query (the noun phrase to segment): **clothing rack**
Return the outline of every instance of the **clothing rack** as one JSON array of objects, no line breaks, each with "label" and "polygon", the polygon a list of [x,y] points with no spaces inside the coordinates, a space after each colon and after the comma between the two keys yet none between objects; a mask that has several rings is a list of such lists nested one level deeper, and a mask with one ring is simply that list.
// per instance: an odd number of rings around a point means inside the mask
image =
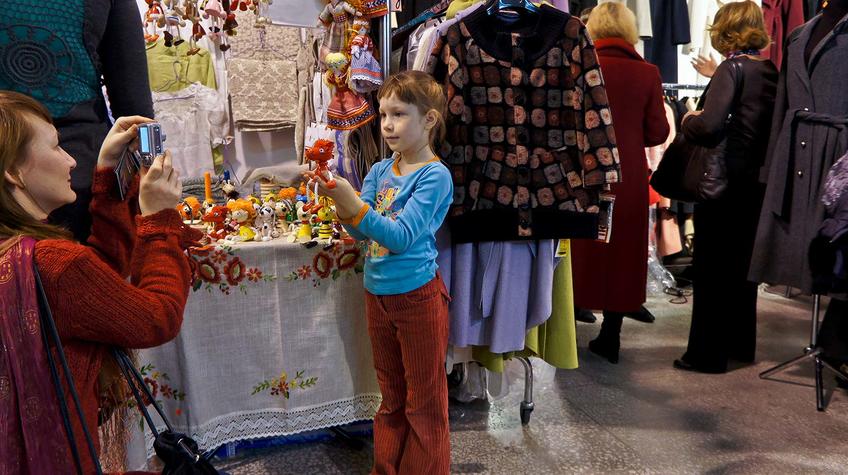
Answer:
[{"label": "clothing rack", "polygon": [[662,86],[663,90],[673,91],[674,90],[702,91],[706,89],[706,85],[690,84],[667,83],[663,83]]}]

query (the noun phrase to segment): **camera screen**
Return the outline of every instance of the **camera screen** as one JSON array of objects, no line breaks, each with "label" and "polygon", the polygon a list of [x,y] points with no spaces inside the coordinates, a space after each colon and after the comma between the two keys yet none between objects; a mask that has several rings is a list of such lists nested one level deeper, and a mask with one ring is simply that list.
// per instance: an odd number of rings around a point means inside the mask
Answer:
[{"label": "camera screen", "polygon": [[142,127],[139,129],[140,147],[140,152],[144,154],[148,154],[153,152],[149,149],[150,145],[149,134],[149,129],[146,127]]}]

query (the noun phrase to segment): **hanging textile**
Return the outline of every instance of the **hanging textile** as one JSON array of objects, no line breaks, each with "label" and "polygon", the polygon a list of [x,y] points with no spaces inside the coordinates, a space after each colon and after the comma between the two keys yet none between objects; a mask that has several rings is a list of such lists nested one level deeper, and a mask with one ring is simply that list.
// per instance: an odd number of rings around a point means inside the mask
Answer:
[{"label": "hanging textile", "polygon": [[571,258],[570,253],[560,261],[555,271],[553,283],[554,288],[551,317],[543,324],[529,330],[525,337],[525,347],[522,351],[500,354],[494,353],[485,347],[474,347],[472,353],[474,360],[479,362],[491,371],[502,373],[505,367],[505,361],[515,357],[537,357],[560,369],[576,369],[578,365],[574,311],[574,298],[571,284],[572,280]]},{"label": "hanging textile", "polygon": [[161,38],[155,42],[146,44],[148,72],[150,87],[153,92],[175,92],[197,83],[213,89],[217,88],[215,72],[209,50],[201,49],[195,54],[189,55],[190,46],[187,42],[169,47],[164,46],[164,40]]},{"label": "hanging textile", "polygon": [[[594,49],[584,27],[578,19],[544,4],[535,23],[525,32],[504,33],[505,25],[481,9],[476,9],[460,22],[464,28],[454,25],[437,42],[427,69],[446,86],[448,96],[448,139],[441,149],[454,177],[455,200],[448,218],[454,240],[458,242],[579,237],[595,239],[598,229],[598,206],[601,187],[620,180],[617,152],[604,86]],[[501,77],[509,77],[513,87],[501,86]]]},{"label": "hanging textile", "polygon": [[780,70],[783,58],[783,49],[787,36],[796,28],[805,22],[804,11],[804,0],[763,0],[762,7],[766,30],[772,42],[766,53],[778,69]]},{"label": "hanging textile", "polygon": [[232,138],[229,134],[229,122],[226,99],[221,97],[216,90],[198,84],[194,84],[177,92],[153,93],[155,117],[167,134],[166,147],[171,151],[174,167],[183,178],[200,177],[206,172],[214,174],[215,164],[213,157],[212,148],[230,142]]},{"label": "hanging textile", "polygon": [[761,179],[767,186],[749,276],[752,281],[789,285],[807,292],[812,290],[811,272],[807,252],[824,219],[825,207],[819,199],[828,170],[848,149],[848,96],[844,92],[844,78],[848,76],[848,18],[843,18],[813,51],[808,64],[803,57],[817,20],[807,23],[787,40],[785,63],[779,80],[769,151]]},{"label": "hanging textile", "polygon": [[239,34],[231,40],[230,57],[228,61],[228,78],[234,124],[242,132],[270,131],[293,127],[297,124],[299,99],[298,92],[306,79],[298,76],[298,57],[305,48],[299,28],[273,25],[255,25],[255,14],[248,12],[238,12]]},{"label": "hanging textile", "polygon": [[653,27],[653,37],[644,41],[644,56],[647,61],[657,66],[660,70],[663,82],[675,84],[678,80],[678,45],[686,44],[691,42],[689,11],[685,0],[651,0],[650,4]]}]

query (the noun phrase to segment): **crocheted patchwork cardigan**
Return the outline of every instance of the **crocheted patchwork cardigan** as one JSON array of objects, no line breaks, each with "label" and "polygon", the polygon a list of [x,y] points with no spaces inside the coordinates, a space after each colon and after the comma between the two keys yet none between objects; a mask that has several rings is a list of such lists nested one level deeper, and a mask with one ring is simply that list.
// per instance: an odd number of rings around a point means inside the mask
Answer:
[{"label": "crocheted patchwork cardigan", "polygon": [[439,148],[453,175],[455,192],[448,219],[455,242],[564,238],[597,238],[600,195],[605,185],[620,181],[620,168],[614,130],[603,79],[593,44],[580,20],[554,8],[543,6],[539,15],[509,25],[480,9],[447,29],[437,41],[428,60],[427,69],[444,87],[447,95],[448,138]]}]

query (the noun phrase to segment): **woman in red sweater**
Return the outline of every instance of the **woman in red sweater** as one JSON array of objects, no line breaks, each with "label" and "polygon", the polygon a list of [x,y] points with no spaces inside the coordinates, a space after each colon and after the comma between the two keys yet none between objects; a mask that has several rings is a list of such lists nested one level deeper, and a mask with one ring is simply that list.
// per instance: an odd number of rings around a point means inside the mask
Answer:
[{"label": "woman in red sweater", "polygon": [[[69,178],[76,161],[59,147],[57,134],[46,109],[28,96],[0,90],[0,247],[0,346],[6,350],[0,353],[0,473],[53,474],[76,473],[45,360],[39,329],[31,261],[37,264],[81,402],[87,427],[98,450],[98,417],[109,410],[101,405],[102,395],[120,382],[116,371],[102,371],[112,364],[109,347],[143,348],[161,345],[178,335],[190,283],[190,267],[184,250],[195,234],[184,226],[175,208],[180,195],[180,181],[166,152],[134,183],[128,200],[116,199],[116,180],[113,171],[124,148],[135,145],[137,125],[150,120],[139,117],[120,117],[105,139],[100,152],[92,186],[92,233],[86,246],[71,240],[68,232],[45,223],[49,212],[76,199]],[[64,388],[84,474],[94,473],[94,467],[68,389]]]}]

